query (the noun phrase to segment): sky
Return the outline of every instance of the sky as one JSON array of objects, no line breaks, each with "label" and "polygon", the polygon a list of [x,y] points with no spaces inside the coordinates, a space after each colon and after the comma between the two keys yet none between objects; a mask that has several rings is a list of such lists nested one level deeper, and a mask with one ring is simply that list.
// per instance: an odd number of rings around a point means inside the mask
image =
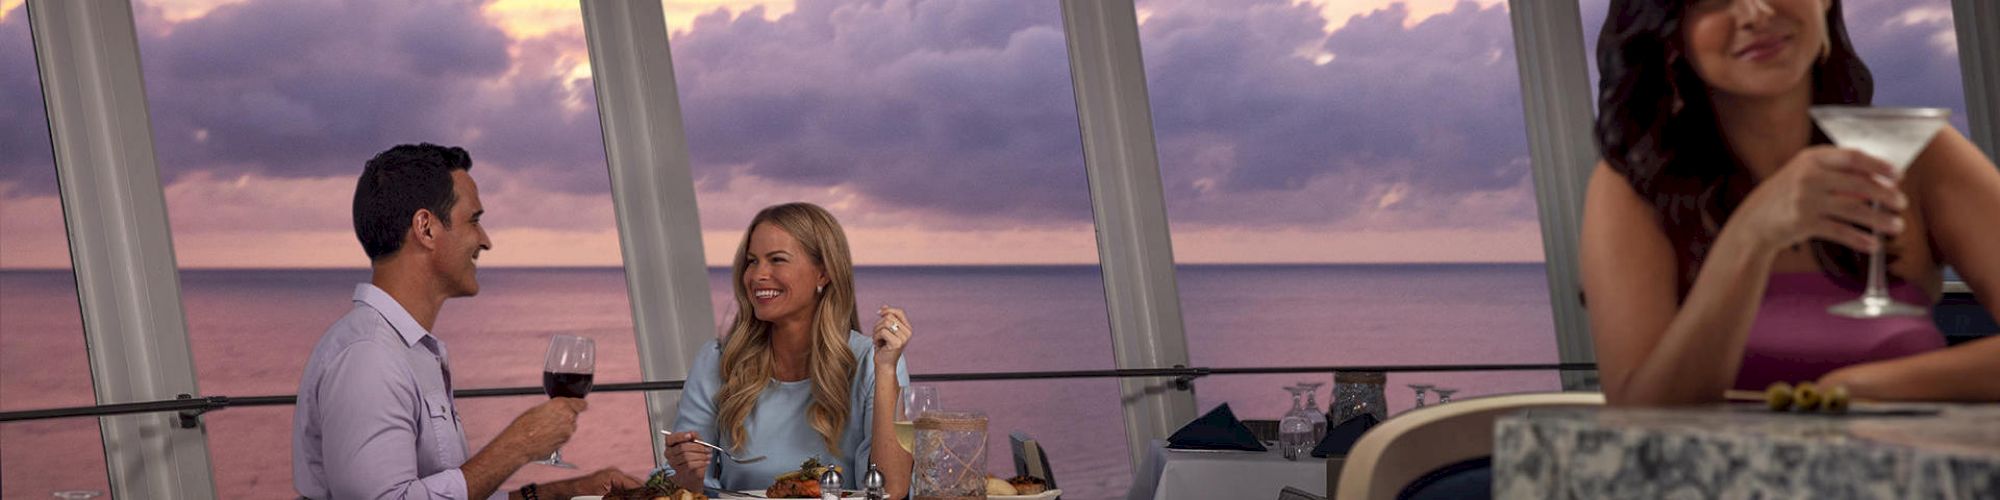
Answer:
[{"label": "sky", "polygon": [[[366,264],[347,221],[354,176],[365,159],[393,144],[424,141],[464,146],[472,153],[495,249],[480,259],[487,266],[618,266],[620,255],[579,12],[574,1],[352,0],[141,0],[134,5],[155,140],[178,258],[183,267],[358,267]],[[708,262],[725,266],[749,218],[762,206],[797,200],[821,203],[841,218],[860,264],[1096,263],[1094,230],[1059,13],[1053,0],[816,0],[752,2],[669,0],[663,2],[689,138]],[[1542,258],[1508,13],[1501,1],[1140,0],[1141,37],[1175,254],[1180,263],[1303,262],[1534,262]],[[0,138],[0,268],[65,267],[67,254],[27,24],[16,0],[0,2]],[[1948,0],[1850,0],[1846,6],[1856,44],[1877,74],[1879,103],[1963,107]],[[1605,2],[1583,0],[1586,37],[1594,43]]]}]

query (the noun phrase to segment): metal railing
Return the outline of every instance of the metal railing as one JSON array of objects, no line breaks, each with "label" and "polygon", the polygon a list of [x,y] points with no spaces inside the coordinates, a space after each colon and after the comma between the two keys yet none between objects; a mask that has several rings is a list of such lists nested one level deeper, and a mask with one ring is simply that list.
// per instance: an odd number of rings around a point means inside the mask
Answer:
[{"label": "metal railing", "polygon": [[[1182,367],[1150,369],[1131,369],[944,373],[911,375],[912,382],[946,382],[1110,378],[1175,378],[1176,389],[1189,390],[1195,380],[1206,376],[1308,373],[1329,373],[1349,371],[1396,373],[1401,372],[1554,371],[1595,371],[1594,363],[1559,363],[1552,364],[1376,365],[1319,366],[1305,367],[1230,367],[1226,368]],[[199,425],[199,416],[208,412],[234,407],[296,405],[296,395],[252,396],[242,397],[181,395],[180,399],[172,400],[0,412],[0,423],[60,418],[93,417],[156,412],[179,412],[182,427],[191,428]],[[684,380],[601,384],[593,387],[591,393],[682,390]],[[455,390],[454,398],[472,398],[546,395],[542,387],[506,387]]]}]

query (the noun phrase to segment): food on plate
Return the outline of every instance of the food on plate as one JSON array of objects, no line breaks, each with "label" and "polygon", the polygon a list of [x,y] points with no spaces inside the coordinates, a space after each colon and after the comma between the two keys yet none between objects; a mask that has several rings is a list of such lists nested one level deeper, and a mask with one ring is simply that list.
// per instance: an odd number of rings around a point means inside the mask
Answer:
[{"label": "food on plate", "polygon": [[992,476],[989,476],[986,480],[986,494],[990,496],[1015,495],[1020,494],[1008,482]]},{"label": "food on plate", "polygon": [[828,469],[839,471],[839,467],[823,465],[816,456],[802,463],[799,469],[786,472],[777,476],[775,482],[765,493],[768,498],[821,498],[819,479]]},{"label": "food on plate", "polygon": [[603,500],[707,500],[706,496],[700,492],[686,490],[670,480],[664,469],[652,475],[644,485],[629,489],[615,488],[603,496]]},{"label": "food on plate", "polygon": [[1044,479],[1026,475],[1019,475],[1006,481],[1018,495],[1035,495],[1040,494],[1048,490],[1049,485]]}]

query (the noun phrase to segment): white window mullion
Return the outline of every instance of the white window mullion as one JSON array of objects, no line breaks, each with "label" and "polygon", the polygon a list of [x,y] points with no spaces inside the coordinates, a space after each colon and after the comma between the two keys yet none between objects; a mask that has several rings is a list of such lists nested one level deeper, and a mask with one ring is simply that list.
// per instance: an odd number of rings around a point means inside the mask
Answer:
[{"label": "white window mullion", "polygon": [[[152,137],[131,6],[128,2],[32,0],[27,7],[41,76],[97,404],[171,400],[182,394],[199,395],[180,294],[178,276]],[[182,428],[175,413],[147,413],[99,418],[113,498],[202,499],[215,497],[204,427]]]},{"label": "white window mullion", "polygon": [[[1581,299],[1579,263],[1580,222],[1586,184],[1597,159],[1593,136],[1592,100],[1596,94],[1590,82],[1585,55],[1593,50],[1584,46],[1578,3],[1570,0],[1548,1],[1509,1],[1539,215],[1546,256],[1550,304],[1554,316],[1560,361],[1566,363],[1590,363],[1595,359],[1588,321]],[[1595,385],[1589,373],[1564,373],[1564,388],[1573,390]]]},{"label": "white window mullion", "polygon": [[[712,337],[714,321],[691,166],[662,9],[658,1],[583,0],[582,9],[601,124],[641,367],[644,380],[683,380],[698,348]],[[652,391],[646,394],[650,428],[669,429],[676,415],[679,392]],[[656,461],[662,456],[660,435],[651,433]]]},{"label": "white window mullion", "polygon": [[[1061,0],[1073,84],[1094,211],[1099,253],[1117,368],[1168,368],[1189,363],[1174,269],[1173,256],[1133,4],[1132,0]],[[1193,389],[1178,390],[1171,379],[1122,379],[1121,388],[1128,444],[1135,466],[1150,440],[1164,438],[1196,416]]]},{"label": "white window mullion", "polygon": [[1953,0],[1954,18],[1969,130],[1964,132],[1991,158],[2000,159],[2000,113],[2000,4],[1989,0]]}]

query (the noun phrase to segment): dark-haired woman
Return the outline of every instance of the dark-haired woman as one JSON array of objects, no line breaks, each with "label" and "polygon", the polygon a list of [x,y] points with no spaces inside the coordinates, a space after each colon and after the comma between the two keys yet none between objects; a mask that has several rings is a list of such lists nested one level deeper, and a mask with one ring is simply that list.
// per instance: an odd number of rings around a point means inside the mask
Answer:
[{"label": "dark-haired woman", "polygon": [[1583,279],[1604,391],[1614,405],[1674,405],[1719,401],[1727,388],[1760,390],[1775,380],[1846,386],[1854,397],[1891,400],[2000,400],[2000,336],[1948,347],[1928,317],[1850,319],[1829,315],[1825,307],[1858,296],[1873,243],[1870,228],[1885,235],[1892,295],[1905,302],[1932,303],[1940,295],[1942,267],[1953,265],[1996,316],[2000,312],[2000,170],[1954,129],[1940,131],[1902,177],[1880,160],[1833,146],[1814,127],[1807,109],[1816,104],[1869,105],[1873,80],[1847,40],[1838,0],[1613,0],[1598,46],[1601,97],[1596,136],[1603,157],[1589,182],[1582,238]]}]

